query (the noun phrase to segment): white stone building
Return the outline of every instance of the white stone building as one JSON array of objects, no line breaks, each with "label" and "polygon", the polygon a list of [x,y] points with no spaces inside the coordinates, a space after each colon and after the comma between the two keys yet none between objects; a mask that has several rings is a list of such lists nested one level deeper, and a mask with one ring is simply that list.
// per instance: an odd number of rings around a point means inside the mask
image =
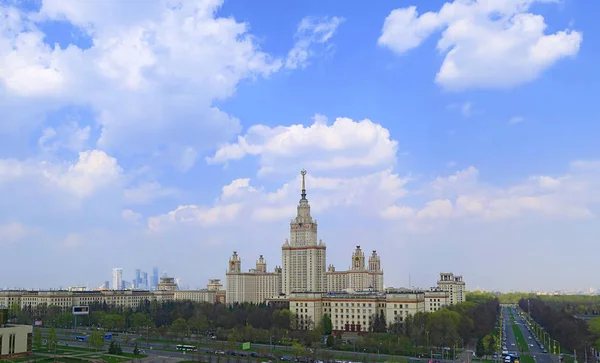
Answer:
[{"label": "white stone building", "polygon": [[352,253],[351,267],[346,271],[337,271],[333,265],[329,265],[326,275],[327,287],[327,292],[343,291],[348,289],[352,289],[356,291],[371,289],[380,292],[384,290],[383,283],[383,273],[381,266],[380,258],[374,250],[369,258],[367,267],[365,263],[365,255],[360,246],[356,246],[356,250]]},{"label": "white stone building", "polygon": [[174,295],[174,291],[157,291],[123,290],[73,291],[58,290],[36,291],[18,290],[20,291],[0,291],[0,305],[12,306],[16,304],[22,309],[29,307],[33,309],[42,304],[51,305],[60,307],[64,311],[70,311],[72,306],[84,306],[91,305],[95,303],[113,306],[137,308],[141,303],[154,300],[160,302],[169,301],[173,300]]},{"label": "white stone building", "polygon": [[437,286],[441,289],[449,293],[449,304],[451,305],[459,303],[466,301],[465,298],[465,283],[462,276],[451,273],[440,273],[440,278],[437,283]]},{"label": "white stone building", "polygon": [[435,288],[435,287],[428,290],[424,291],[425,297],[425,312],[433,312],[441,309],[445,307],[450,305],[450,296],[448,292],[440,288]]},{"label": "white stone building", "polygon": [[247,272],[242,272],[241,260],[235,250],[229,261],[229,268],[226,274],[226,300],[228,304],[243,303],[245,302],[259,304],[263,303],[268,299],[280,295],[282,290],[282,271],[280,267],[276,267],[273,272],[267,272],[267,266],[264,258],[261,254],[256,263],[256,268],[252,269]]},{"label": "white stone building", "polygon": [[32,335],[33,327],[30,325],[22,325],[4,324],[0,321],[0,360],[7,360],[21,358],[31,356],[32,352]]},{"label": "white stone building", "polygon": [[331,318],[334,332],[355,332],[368,331],[372,325],[376,316],[384,315],[388,326],[395,322],[402,322],[405,318],[418,312],[425,311],[425,293],[421,291],[415,291],[399,289],[384,292],[370,291],[355,291],[320,293],[297,293],[289,296],[290,308],[297,318],[297,326],[301,329],[313,329],[321,320],[324,314],[328,314]]},{"label": "white stone building", "polygon": [[174,291],[174,300],[198,302],[215,303],[226,303],[226,293],[220,279],[210,279],[206,289],[186,290],[178,290]]},{"label": "white stone building", "polygon": [[286,240],[282,248],[282,292],[287,295],[296,292],[325,292],[327,289],[327,283],[325,274],[326,270],[326,246],[322,241],[318,239],[317,221],[313,219],[310,213],[310,206],[306,197],[305,177],[306,171],[302,169],[302,188],[301,197],[297,210],[297,216],[290,223],[290,240]]}]

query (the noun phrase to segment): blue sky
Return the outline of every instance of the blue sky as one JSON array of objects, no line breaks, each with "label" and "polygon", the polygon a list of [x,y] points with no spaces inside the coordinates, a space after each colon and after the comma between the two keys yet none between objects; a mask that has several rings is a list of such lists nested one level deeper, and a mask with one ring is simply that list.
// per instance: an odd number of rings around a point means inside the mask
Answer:
[{"label": "blue sky", "polygon": [[280,246],[286,238],[300,193],[299,170],[308,169],[308,196],[323,240],[328,244],[328,262],[345,269],[355,244],[381,253],[387,286],[407,286],[409,273],[414,286],[433,286],[440,271],[462,273],[470,288],[531,290],[600,288],[591,273],[598,247],[600,188],[599,112],[599,29],[592,16],[599,8],[594,2],[541,0],[433,1],[322,2],[230,1],[191,1],[98,2],[50,1],[0,1],[0,195],[0,243],[6,260],[0,264],[1,287],[51,287],[88,284],[93,287],[109,279],[112,267],[123,267],[126,279],[133,278],[135,268],[158,266],[191,287],[203,286],[209,278],[224,278],[228,258],[235,249],[241,254],[244,269],[252,268],[259,254],[265,254],[270,270],[281,262]]}]

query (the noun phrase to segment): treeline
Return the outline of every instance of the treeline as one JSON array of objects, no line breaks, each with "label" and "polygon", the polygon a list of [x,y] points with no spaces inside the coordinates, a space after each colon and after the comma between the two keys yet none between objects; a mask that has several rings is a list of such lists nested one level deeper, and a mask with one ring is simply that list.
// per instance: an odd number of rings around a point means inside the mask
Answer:
[{"label": "treeline", "polygon": [[556,310],[563,310],[570,314],[580,316],[593,316],[600,315],[600,295],[537,295],[532,293],[513,292],[509,293],[496,294],[501,304],[518,304],[521,299],[539,299]]},{"label": "treeline", "polygon": [[480,339],[494,335],[499,312],[499,300],[493,296],[488,294],[471,295],[468,301],[431,313],[418,313],[407,318],[403,324],[396,324],[392,326],[392,330],[410,337],[415,344],[421,346],[453,347],[457,344],[461,346],[472,346]]},{"label": "treeline", "polygon": [[[369,351],[392,354],[416,354],[420,351],[428,351],[428,347],[451,347],[474,346],[479,339],[493,336],[499,310],[498,298],[488,294],[469,294],[467,302],[431,313],[421,313],[407,317],[405,321],[387,326],[383,317],[374,317],[371,332],[352,344],[346,344],[339,338],[331,335],[331,321],[328,316],[313,325],[314,329],[310,331],[296,329],[296,317],[287,309],[279,309],[265,305],[241,304],[231,306],[215,304],[174,301],[159,303],[155,301],[145,303],[134,309],[113,307],[102,304],[90,305],[90,316],[80,316],[77,321],[79,326],[100,327],[112,331],[131,331],[149,338],[177,339],[181,341],[195,341],[205,337],[209,333],[216,335],[218,339],[230,343],[248,341],[253,343],[316,346],[322,343],[322,335],[328,336],[327,345],[336,349]],[[71,328],[75,320],[71,312],[64,312],[58,307],[41,304],[36,307],[27,307],[23,310],[11,309],[11,318],[21,323],[29,324],[38,319],[42,320],[44,325],[60,328]]]},{"label": "treeline", "polygon": [[552,307],[556,310],[563,310],[570,314],[580,316],[593,316],[600,315],[600,296],[576,295],[550,295],[546,296],[537,296],[548,305]]},{"label": "treeline", "polygon": [[587,324],[584,320],[578,319],[564,310],[559,310],[551,306],[539,298],[520,299],[519,305],[522,310],[530,312],[532,318],[541,326],[542,326],[549,335],[560,343],[561,347],[565,348],[572,352],[575,350],[582,354],[592,341],[592,339]]}]

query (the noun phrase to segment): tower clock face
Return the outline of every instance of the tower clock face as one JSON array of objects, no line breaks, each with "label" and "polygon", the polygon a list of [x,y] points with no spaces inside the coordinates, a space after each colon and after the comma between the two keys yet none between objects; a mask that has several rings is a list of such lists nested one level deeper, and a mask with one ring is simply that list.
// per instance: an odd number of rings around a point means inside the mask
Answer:
[{"label": "tower clock face", "polygon": [[355,262],[356,260],[358,262],[360,259],[360,257],[356,256],[355,258]]}]

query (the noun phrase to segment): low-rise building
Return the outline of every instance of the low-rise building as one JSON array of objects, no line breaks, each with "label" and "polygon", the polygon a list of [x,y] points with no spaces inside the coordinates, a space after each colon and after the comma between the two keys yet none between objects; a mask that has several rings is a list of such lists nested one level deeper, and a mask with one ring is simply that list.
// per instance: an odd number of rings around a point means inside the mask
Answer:
[{"label": "low-rise building", "polygon": [[32,326],[28,325],[17,325],[7,324],[0,327],[0,360],[18,358],[29,356],[32,354]]},{"label": "low-rise building", "polygon": [[433,312],[441,309],[449,305],[450,305],[450,296],[448,292],[438,287],[433,287],[423,293],[425,293],[425,312]]},{"label": "low-rise building", "polygon": [[[112,306],[136,308],[142,303],[146,301],[156,301],[161,302],[173,300],[174,295],[174,291],[154,291],[132,290],[121,290],[69,291],[59,290],[31,291],[24,290],[20,291],[0,291],[0,305],[11,306],[16,303],[21,309],[28,308],[34,309],[38,306],[43,305],[51,305],[60,307],[64,311],[70,311],[72,306],[84,306],[96,304],[105,304]],[[9,304],[3,304],[4,301],[9,302]]]},{"label": "low-rise building", "polygon": [[175,283],[175,278],[171,277],[166,277],[166,276],[160,278],[160,282],[158,283],[157,290],[166,291],[173,291],[177,290],[178,286],[176,282]]},{"label": "low-rise building", "polygon": [[[403,323],[408,317],[420,312],[434,312],[448,306],[464,301],[464,283],[460,275],[457,279],[452,279],[456,284],[449,288],[435,287],[428,290],[419,290],[399,288],[387,288],[381,292],[374,289],[356,290],[350,289],[340,292],[330,292],[326,293],[312,292],[294,293],[284,298],[270,299],[269,303],[280,303],[285,299],[289,302],[289,308],[296,318],[296,324],[298,329],[312,329],[317,326],[325,314],[329,315],[332,322],[334,333],[353,332],[362,332],[371,330],[377,316],[383,316],[388,327],[395,323]],[[456,293],[452,299],[452,293]]]},{"label": "low-rise building", "polygon": [[226,300],[228,304],[246,303],[263,304],[266,300],[280,295],[282,291],[282,269],[277,266],[273,272],[267,272],[267,263],[261,254],[256,263],[256,268],[252,269],[247,272],[242,272],[241,263],[241,259],[235,250],[229,261],[229,268],[226,274]]},{"label": "low-rise building", "polygon": [[305,293],[291,294],[289,298],[290,309],[296,316],[298,329],[313,329],[322,319],[324,314],[328,314],[331,319],[334,332],[363,332],[371,329],[376,317],[383,315],[388,326],[396,322],[401,322],[407,317],[416,313],[425,311],[425,292],[402,289],[392,289],[385,292],[378,292],[373,290],[320,293]]},{"label": "low-rise building", "polygon": [[7,324],[8,312],[6,308],[0,308],[0,360],[18,358],[30,356],[32,353],[32,326],[28,325],[21,325]]}]

